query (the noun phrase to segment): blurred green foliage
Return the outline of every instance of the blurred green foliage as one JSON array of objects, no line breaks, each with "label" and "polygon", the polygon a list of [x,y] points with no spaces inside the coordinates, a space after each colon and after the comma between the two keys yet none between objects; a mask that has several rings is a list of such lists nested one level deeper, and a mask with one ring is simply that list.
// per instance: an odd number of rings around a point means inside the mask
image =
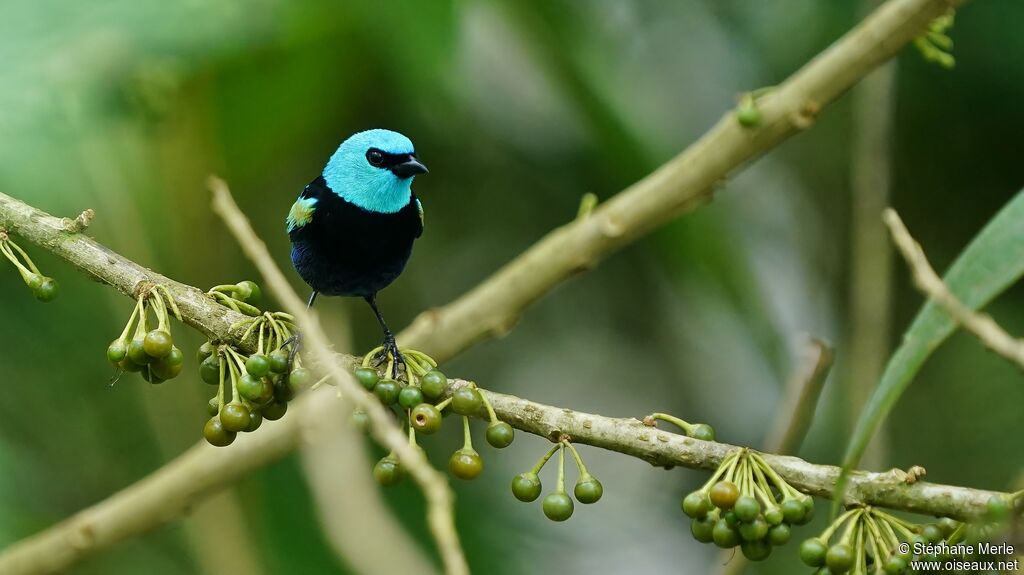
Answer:
[{"label": "blurred green foliage", "polygon": [[[181,281],[205,287],[254,275],[207,206],[206,174],[223,175],[283,266],[289,253],[282,221],[293,199],[348,133],[381,125],[410,135],[432,172],[415,183],[427,211],[427,228],[405,275],[380,297],[395,325],[459,295],[552,228],[572,218],[586,191],[605,199],[684,147],[734,104],[735,94],[781,81],[856,22],[859,2],[798,0],[517,2],[495,0],[373,3],[265,0],[235,1],[47,0],[0,4],[0,189],[57,215],[97,209],[90,233],[119,252]],[[728,182],[714,203],[652,235],[541,301],[508,337],[481,345],[445,368],[489,388],[608,415],[638,416],[657,409],[713,423],[725,442],[759,444],[772,419],[797,332],[809,331],[834,341],[841,362],[802,455],[817,462],[837,463],[849,430],[841,385],[848,298],[850,103],[843,98],[814,127]],[[7,385],[0,415],[0,546],[43,528],[141,478],[199,439],[207,389],[194,375],[152,388],[131,377],[112,386],[103,351],[130,313],[130,302],[29,246],[39,266],[62,282],[63,296],[49,305],[36,304],[11,270],[0,269],[0,380]],[[1018,31],[1024,6],[1014,0],[972,2],[956,17],[954,71],[927,64],[911,49],[899,59],[893,203],[941,271],[1024,182],[1018,142],[1024,127],[1024,37]],[[508,494],[508,481],[537,458],[545,442],[522,435],[502,456],[483,449],[487,469],[478,481],[458,484],[458,521],[473,568],[480,573],[615,573],[648,569],[707,574],[716,556],[692,540],[677,503],[705,474],[679,469],[667,473],[623,457],[585,449],[588,466],[606,485],[605,499],[557,525]],[[1005,489],[1020,472],[1024,449],[1018,432],[1024,395],[1019,373],[961,333],[939,350],[894,410],[889,466],[924,465],[936,481]],[[253,475],[233,491],[244,532],[224,531],[215,548],[252,554],[266,573],[342,573],[320,534],[310,496],[293,458]],[[173,524],[75,567],[75,573],[212,573],[211,562],[189,534],[206,517]],[[317,306],[332,331],[350,316],[361,350],[378,338],[373,319],[358,303],[324,300]],[[407,484],[387,495],[412,531],[429,548],[417,492]],[[894,342],[922,302],[900,269],[893,313],[897,332],[877,335]],[[1019,287],[988,308],[1013,333],[1024,333]],[[754,569],[758,572],[792,573],[795,547]],[[432,456],[441,464],[460,439],[449,433],[429,443]],[[183,340],[193,351],[201,340],[192,332]]]}]

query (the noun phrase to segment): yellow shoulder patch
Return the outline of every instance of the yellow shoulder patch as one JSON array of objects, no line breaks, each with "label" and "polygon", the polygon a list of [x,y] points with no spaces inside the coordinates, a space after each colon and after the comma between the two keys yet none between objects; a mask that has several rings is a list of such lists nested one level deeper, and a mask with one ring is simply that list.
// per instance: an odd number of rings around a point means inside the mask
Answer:
[{"label": "yellow shoulder patch", "polygon": [[291,207],[286,220],[287,224],[287,230],[290,232],[307,224],[311,221],[315,210],[315,206],[317,202],[317,198],[299,198]]}]

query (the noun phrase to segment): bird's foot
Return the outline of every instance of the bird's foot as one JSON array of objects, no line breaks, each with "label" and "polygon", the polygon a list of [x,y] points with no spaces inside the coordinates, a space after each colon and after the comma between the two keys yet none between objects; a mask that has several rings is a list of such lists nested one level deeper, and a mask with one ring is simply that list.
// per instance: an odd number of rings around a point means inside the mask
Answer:
[{"label": "bird's foot", "polygon": [[362,366],[379,369],[382,365],[386,365],[383,375],[395,380],[403,380],[410,383],[423,376],[428,372],[437,367],[437,362],[431,357],[420,351],[409,348],[399,348],[392,338],[390,341],[386,339],[381,345],[371,351],[363,357]]},{"label": "bird's foot", "polygon": [[287,369],[285,372],[285,383],[287,383],[287,378],[293,370],[296,358],[299,352],[301,345],[301,337],[300,333],[296,332],[286,339],[280,344],[279,349],[283,349],[288,348],[289,352],[288,354]]}]

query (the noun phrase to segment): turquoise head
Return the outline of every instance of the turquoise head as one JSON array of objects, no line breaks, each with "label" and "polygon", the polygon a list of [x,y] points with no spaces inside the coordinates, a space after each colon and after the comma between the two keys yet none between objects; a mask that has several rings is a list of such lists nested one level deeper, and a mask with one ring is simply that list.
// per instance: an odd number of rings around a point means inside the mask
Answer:
[{"label": "turquoise head", "polygon": [[427,172],[427,168],[417,160],[412,142],[405,136],[392,130],[372,129],[352,135],[342,143],[327,163],[322,174],[331,190],[345,200],[366,210],[381,213],[396,213],[409,203],[411,195],[411,185],[415,175]]}]

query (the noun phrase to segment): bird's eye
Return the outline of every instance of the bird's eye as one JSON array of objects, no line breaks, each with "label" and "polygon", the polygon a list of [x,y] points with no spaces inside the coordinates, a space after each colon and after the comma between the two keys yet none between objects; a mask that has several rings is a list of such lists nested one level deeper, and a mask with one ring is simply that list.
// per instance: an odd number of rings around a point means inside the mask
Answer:
[{"label": "bird's eye", "polygon": [[384,157],[383,153],[379,150],[375,149],[371,149],[367,151],[366,156],[367,160],[371,165],[379,167],[384,164]]}]

